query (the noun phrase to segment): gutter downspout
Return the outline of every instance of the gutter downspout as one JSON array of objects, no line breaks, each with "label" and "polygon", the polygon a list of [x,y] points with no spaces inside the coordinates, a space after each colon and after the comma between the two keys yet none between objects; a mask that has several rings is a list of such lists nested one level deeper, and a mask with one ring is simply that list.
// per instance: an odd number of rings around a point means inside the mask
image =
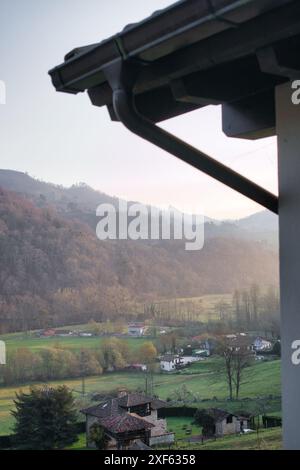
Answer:
[{"label": "gutter downspout", "polygon": [[268,209],[273,212],[278,214],[278,197],[208,155],[185,142],[161,128],[140,114],[135,108],[133,95],[131,91],[136,77],[136,67],[128,62],[124,63],[122,59],[117,63],[112,64],[105,69],[105,74],[113,92],[113,107],[117,118],[121,122],[133,133],[166,151],[196,168]]}]

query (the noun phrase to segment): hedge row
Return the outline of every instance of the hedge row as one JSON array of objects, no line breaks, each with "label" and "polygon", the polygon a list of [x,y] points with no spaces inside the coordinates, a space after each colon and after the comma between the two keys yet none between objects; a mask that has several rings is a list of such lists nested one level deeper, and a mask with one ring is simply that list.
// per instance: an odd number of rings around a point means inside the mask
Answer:
[{"label": "hedge row", "polygon": [[196,412],[197,408],[193,407],[184,406],[181,406],[177,407],[166,407],[158,411],[158,416],[162,418],[171,417],[194,417]]},{"label": "hedge row", "polygon": [[[0,450],[9,449],[13,447],[13,434],[9,435],[0,435]],[[85,422],[78,422],[77,424],[76,422],[77,433],[80,434],[85,432],[86,426]]]}]

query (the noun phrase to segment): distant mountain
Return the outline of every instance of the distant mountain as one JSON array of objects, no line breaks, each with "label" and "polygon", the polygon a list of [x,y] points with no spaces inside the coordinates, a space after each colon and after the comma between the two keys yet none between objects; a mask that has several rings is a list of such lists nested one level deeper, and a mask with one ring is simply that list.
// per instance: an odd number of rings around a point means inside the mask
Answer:
[{"label": "distant mountain", "polygon": [[33,178],[26,173],[10,170],[0,170],[0,187],[18,193],[22,195],[26,195],[42,208],[52,203],[57,209],[66,210],[71,210],[75,205],[84,210],[95,212],[96,207],[101,203],[108,203],[117,204],[118,198],[109,196],[104,193],[95,190],[84,183],[80,183],[67,188],[62,186],[44,182],[37,179]]},{"label": "distant mountain", "polygon": [[[71,218],[77,217],[81,220],[88,223],[94,228],[96,223],[95,212],[97,206],[102,203],[110,203],[117,207],[119,199],[92,188],[84,183],[80,183],[67,188],[62,186],[44,182],[31,177],[26,173],[10,170],[0,170],[0,187],[17,193],[30,199],[39,207],[47,207],[51,204],[58,211]],[[269,241],[277,238],[278,226],[278,217],[274,214],[265,210],[240,219],[219,221],[205,216],[204,220],[206,224],[210,224],[210,228],[207,231],[207,236],[234,236],[258,239]],[[221,232],[217,229],[221,227]]]},{"label": "distant mountain", "polygon": [[242,229],[254,232],[278,232],[278,216],[270,211],[265,210],[260,212],[253,214],[245,218],[240,219],[236,221],[237,225]]},{"label": "distant mountain", "polygon": [[23,324],[31,328],[38,328],[50,324],[64,324],[93,319],[118,318],[137,300],[155,300],[163,298],[185,297],[234,292],[236,288],[245,288],[254,282],[263,285],[276,285],[278,281],[278,262],[276,250],[264,241],[252,239],[254,221],[247,227],[246,219],[234,223],[228,222],[216,224],[210,221],[205,224],[205,247],[199,251],[184,251],[184,241],[175,240],[119,240],[99,241],[95,234],[96,221],[95,208],[101,201],[117,203],[117,199],[82,185],[66,188],[38,181],[23,173],[5,170],[0,170],[0,179],[0,311],[1,324],[13,330]]},{"label": "distant mountain", "polygon": [[240,237],[243,238],[266,242],[275,249],[278,250],[278,216],[270,211],[264,210],[263,211],[256,213],[244,218],[235,221],[231,221],[237,228],[239,232]]}]

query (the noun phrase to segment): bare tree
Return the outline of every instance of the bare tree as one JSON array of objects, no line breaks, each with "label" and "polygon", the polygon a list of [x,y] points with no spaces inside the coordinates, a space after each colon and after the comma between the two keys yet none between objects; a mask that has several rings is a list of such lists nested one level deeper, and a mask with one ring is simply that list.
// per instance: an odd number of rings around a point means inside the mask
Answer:
[{"label": "bare tree", "polygon": [[225,361],[225,365],[226,375],[229,392],[229,399],[232,400],[233,398],[233,394],[234,374],[234,354],[232,350],[228,348],[224,350],[223,356]]},{"label": "bare tree", "polygon": [[259,310],[260,290],[258,285],[256,284],[252,284],[252,285],[250,288],[250,296],[252,308],[253,317],[253,321],[255,322],[256,329],[257,328],[258,316]]},{"label": "bare tree", "polygon": [[251,358],[251,353],[246,346],[237,344],[228,340],[224,340],[219,346],[218,350],[221,357],[223,357],[224,361],[226,379],[228,386],[229,395],[229,399],[232,400],[234,394],[236,399],[238,399],[239,395],[245,368],[248,366]]},{"label": "bare tree", "polygon": [[229,304],[226,302],[222,300],[215,304],[214,309],[217,314],[220,321],[228,320],[229,316],[230,308],[231,308]]},{"label": "bare tree", "polygon": [[245,289],[242,293],[242,298],[243,314],[244,318],[245,326],[249,327],[251,319],[250,300],[250,296],[248,291],[246,290]]},{"label": "bare tree", "polygon": [[237,400],[239,397],[240,388],[242,383],[243,374],[245,369],[249,364],[250,358],[251,356],[248,350],[243,348],[238,349],[240,350],[234,351],[233,360],[233,381],[235,388],[235,396]]},{"label": "bare tree", "polygon": [[221,357],[223,357],[224,361],[226,379],[228,387],[229,395],[229,399],[232,400],[233,398],[233,391],[234,383],[233,379],[234,373],[234,350],[227,345],[225,341],[223,341],[219,344],[218,348],[218,352]]},{"label": "bare tree", "polygon": [[235,290],[234,295],[233,293],[232,304],[233,310],[235,314],[235,319],[237,324],[239,324],[241,320],[240,315],[241,317],[241,295],[239,291],[240,290]]}]

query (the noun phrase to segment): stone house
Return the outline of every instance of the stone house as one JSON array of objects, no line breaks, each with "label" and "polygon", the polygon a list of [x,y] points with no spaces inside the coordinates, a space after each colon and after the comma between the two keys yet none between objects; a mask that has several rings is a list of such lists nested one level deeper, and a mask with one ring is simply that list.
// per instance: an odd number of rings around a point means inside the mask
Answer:
[{"label": "stone house", "polygon": [[161,445],[171,445],[174,441],[174,434],[167,431],[167,425],[166,420],[160,417],[159,411],[166,406],[165,402],[139,393],[127,393],[121,392],[117,398],[110,398],[99,404],[80,411],[86,416],[86,438],[88,447],[93,447],[90,437],[90,430],[92,425],[96,423],[103,428],[106,435],[109,449],[127,449],[139,440],[148,446]]},{"label": "stone house", "polygon": [[250,424],[250,417],[237,414],[233,414],[224,410],[219,409],[215,408],[207,409],[207,413],[213,418],[214,424],[213,434],[217,437],[221,437],[226,435],[242,433],[244,430],[249,428]]}]

